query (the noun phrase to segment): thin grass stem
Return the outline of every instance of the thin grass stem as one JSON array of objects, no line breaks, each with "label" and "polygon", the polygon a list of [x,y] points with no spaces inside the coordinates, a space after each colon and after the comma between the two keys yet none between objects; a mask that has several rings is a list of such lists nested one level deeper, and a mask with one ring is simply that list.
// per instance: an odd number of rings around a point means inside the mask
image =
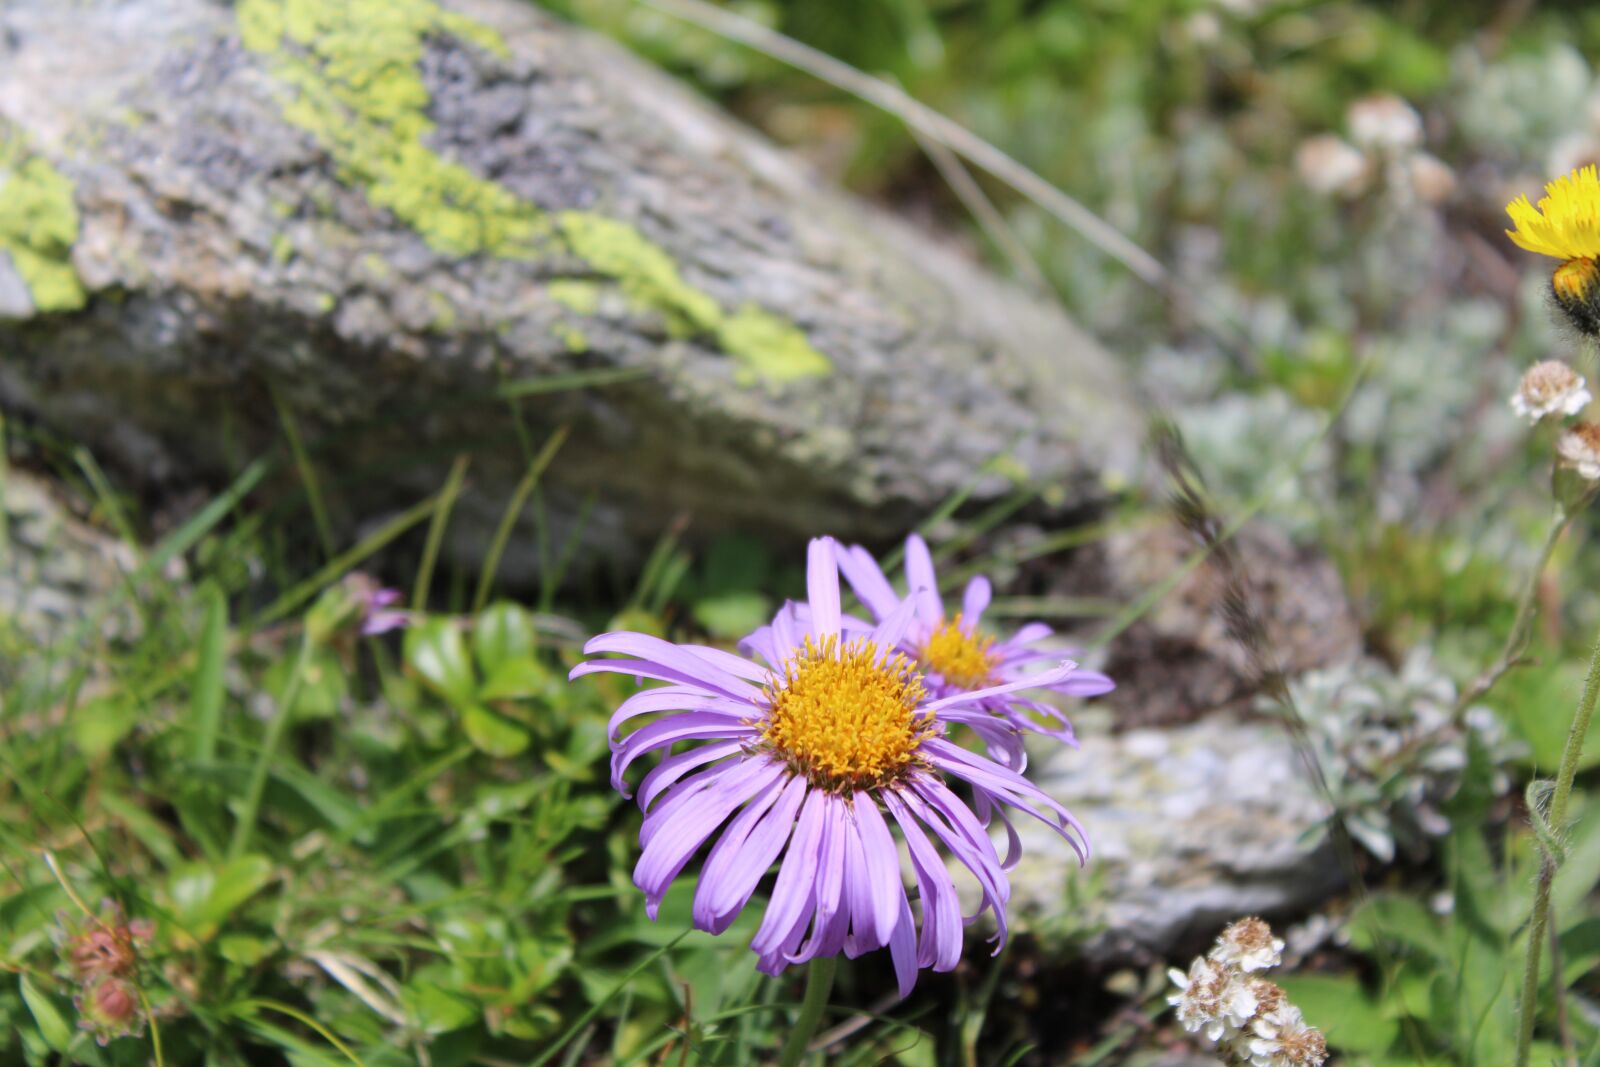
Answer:
[{"label": "thin grass stem", "polygon": [[[1561,859],[1540,834],[1541,861],[1529,931],[1519,1010],[1516,1067],[1527,1067],[1537,1013],[1539,963],[1550,912],[1552,891]],[[1592,651],[1584,688],[1570,726],[1551,797],[1547,821],[1550,836],[1558,846],[1565,831],[1571,791],[1600,691],[1600,637]],[[1559,975],[1552,975],[1552,981],[1559,981]]]},{"label": "thin grass stem", "polygon": [[245,854],[253,833],[271,764],[275,757],[292,714],[314,646],[309,630],[302,634],[301,642],[282,696],[267,723],[267,728],[250,777],[228,852],[229,860],[237,859]]},{"label": "thin grass stem", "polygon": [[475,616],[486,606],[507,544],[529,496],[537,486],[544,472],[568,437],[571,427],[563,425],[554,432],[530,462],[527,470],[508,501],[487,553],[472,604],[472,612]]},{"label": "thin grass stem", "polygon": [[451,512],[462,487],[470,458],[464,453],[456,457],[438,497],[438,505],[433,511],[425,543],[423,555],[414,584],[411,607],[414,612],[426,611],[431,581]]}]

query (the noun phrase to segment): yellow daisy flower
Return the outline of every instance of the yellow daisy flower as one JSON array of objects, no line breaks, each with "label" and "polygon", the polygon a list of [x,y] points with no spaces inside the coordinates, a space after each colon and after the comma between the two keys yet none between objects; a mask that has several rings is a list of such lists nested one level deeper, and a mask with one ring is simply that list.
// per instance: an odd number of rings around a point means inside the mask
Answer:
[{"label": "yellow daisy flower", "polygon": [[1600,339],[1600,204],[1600,175],[1592,163],[1550,183],[1536,208],[1523,195],[1506,206],[1516,229],[1506,231],[1512,242],[1524,249],[1563,261],[1551,278],[1551,293],[1556,304],[1580,333]]},{"label": "yellow daisy flower", "polygon": [[1535,208],[1526,196],[1521,196],[1507,205],[1507,212],[1516,228],[1506,231],[1511,240],[1523,249],[1565,261],[1600,256],[1600,179],[1595,165],[1591,164],[1551,182]]}]

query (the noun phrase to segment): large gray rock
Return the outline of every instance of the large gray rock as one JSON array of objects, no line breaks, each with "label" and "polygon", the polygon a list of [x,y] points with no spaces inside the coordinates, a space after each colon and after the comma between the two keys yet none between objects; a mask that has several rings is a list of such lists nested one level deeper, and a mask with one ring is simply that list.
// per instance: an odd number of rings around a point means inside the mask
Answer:
[{"label": "large gray rock", "polygon": [[[108,643],[126,642],[139,636],[141,624],[136,597],[128,594],[130,579],[142,561],[134,548],[79,518],[51,483],[0,463],[0,695],[0,720],[11,697],[22,705],[23,689],[45,686],[69,674]],[[0,733],[23,728],[11,720]],[[163,577],[176,578],[181,572],[172,567]]]},{"label": "large gray rock", "polygon": [[[437,488],[457,450],[476,457],[455,532],[479,545],[542,436],[568,422],[574,433],[551,472],[554,510],[571,514],[592,487],[601,494],[585,544],[598,551],[635,547],[685,511],[701,531],[734,525],[789,535],[894,536],[1009,448],[1009,465],[977,482],[977,500],[1006,491],[1010,476],[1056,479],[1079,501],[1126,473],[1141,423],[1112,361],[1062,315],[883,215],[819,186],[791,160],[615,46],[548,19],[522,0],[364,0],[322,4],[283,0],[8,0],[0,19],[0,403],[84,439],[153,491],[219,479],[282,437],[273,392],[295,416],[332,488],[335,519],[355,520]],[[637,376],[579,390],[541,392],[577,371]]]},{"label": "large gray rock", "polygon": [[1328,808],[1313,788],[1303,763],[1280,725],[1220,717],[1163,730],[1139,729],[1111,735],[1105,716],[1090,712],[1075,716],[1082,747],[1078,752],[1060,750],[1029,773],[1047,793],[1066,804],[1087,828],[1094,854],[1087,869],[1080,873],[1074,853],[1054,834],[1035,823],[1019,824],[1025,856],[1012,875],[1014,907],[1019,915],[1088,936],[1086,956],[1101,963],[1159,961],[1183,946],[1203,945],[1229,922],[1247,915],[1276,915],[1311,908],[1341,888],[1343,876],[1331,844],[1305,848],[1300,838],[1327,818]]}]

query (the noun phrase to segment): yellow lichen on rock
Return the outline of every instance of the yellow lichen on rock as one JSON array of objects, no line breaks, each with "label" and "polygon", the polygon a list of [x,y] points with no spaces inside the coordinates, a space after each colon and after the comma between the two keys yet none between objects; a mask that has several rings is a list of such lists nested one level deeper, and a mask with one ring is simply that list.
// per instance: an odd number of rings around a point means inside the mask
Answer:
[{"label": "yellow lichen on rock", "polygon": [[86,304],[87,295],[69,257],[79,233],[80,219],[71,182],[45,158],[30,151],[19,136],[0,123],[0,251],[6,254],[27,288],[36,312],[75,311]]},{"label": "yellow lichen on rock", "polygon": [[633,306],[661,313],[674,335],[715,337],[722,349],[740,362],[744,374],[777,383],[827,374],[833,365],[796,326],[750,303],[730,314],[710,295],[687,281],[670,253],[624,221],[584,210],[550,213],[431,149],[425,141],[435,127],[427,112],[431,96],[418,68],[429,36],[450,36],[501,56],[509,54],[502,39],[490,29],[427,0],[350,0],[334,5],[315,0],[240,0],[235,9],[244,46],[268,59],[273,74],[291,90],[283,105],[286,120],[312,134],[334,159],[341,178],[413,228],[433,248],[448,255],[530,259],[557,253],[575,255],[599,275],[613,280]]}]

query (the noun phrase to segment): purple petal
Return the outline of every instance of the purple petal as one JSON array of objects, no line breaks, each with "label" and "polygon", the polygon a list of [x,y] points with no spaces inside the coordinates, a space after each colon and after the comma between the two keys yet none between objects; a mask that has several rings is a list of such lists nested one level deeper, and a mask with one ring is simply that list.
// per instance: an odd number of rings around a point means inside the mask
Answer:
[{"label": "purple petal", "polygon": [[757,732],[755,727],[737,717],[715,712],[687,712],[670,716],[646,725],[615,745],[612,760],[612,776],[614,788],[633,761],[647,753],[686,740],[718,740],[730,738],[753,738]]},{"label": "purple petal", "polygon": [[779,652],[773,627],[769,624],[760,627],[739,641],[738,648],[742,653],[758,655],[774,671],[781,668],[784,656]]},{"label": "purple petal", "polygon": [[716,843],[701,873],[694,901],[694,920],[697,927],[715,934],[724,932],[747,903],[763,876],[782,850],[795,824],[795,816],[807,794],[807,784],[803,776],[796,775],[783,785],[780,793],[777,786],[772,787],[772,799],[758,807],[755,802],[741,814]]},{"label": "purple petal", "polygon": [[844,891],[847,856],[846,846],[849,815],[847,804],[837,798],[831,798],[824,806],[819,850],[819,866],[815,884],[813,935],[807,943],[788,955],[790,962],[799,963],[818,956],[836,955],[841,951],[848,932],[850,915]]},{"label": "purple petal", "polygon": [[905,569],[912,596],[917,598],[920,616],[930,626],[939,625],[944,613],[932,559],[926,543],[919,535],[912,533],[906,540],[905,557]]},{"label": "purple petal", "polygon": [[797,624],[797,605],[789,600],[776,614],[772,623],[775,647],[780,661],[774,665],[776,670],[802,646],[802,630]]},{"label": "purple petal", "polygon": [[907,997],[915,986],[918,970],[916,928],[903,885],[897,879],[895,889],[897,904],[896,923],[889,941],[891,956],[897,980],[898,994],[901,999]]},{"label": "purple petal", "polygon": [[895,610],[900,601],[882,570],[867,550],[859,545],[852,545],[838,556],[838,566],[858,598],[874,617],[881,620]]},{"label": "purple petal", "polygon": [[[1068,810],[1024,778],[1000,765],[971,753],[941,738],[929,738],[922,744],[922,750],[929,755],[940,770],[965,780],[1003,802],[1032,816],[1060,834],[1078,853],[1081,861],[1086,862],[1088,857],[1087,841],[1082,826]],[[1045,815],[1035,804],[1048,809],[1053,815]]]},{"label": "purple petal", "polygon": [[958,893],[947,868],[918,821],[904,802],[891,791],[885,791],[884,800],[899,826],[907,843],[923,906],[923,928],[919,964],[942,972],[953,970],[959,962],[962,945],[962,924]]},{"label": "purple petal", "polygon": [[836,543],[832,538],[824,537],[811,540],[808,550],[807,580],[808,604],[811,615],[811,632],[819,643],[827,637],[839,637],[841,617],[839,578],[835,549]]},{"label": "purple petal", "polygon": [[1008,646],[1022,646],[1031,644],[1044,639],[1052,635],[1053,629],[1046,624],[1038,622],[1030,622],[1019,628],[1004,644]]},{"label": "purple petal", "polygon": [[946,708],[939,712],[939,721],[963,725],[969,728],[984,741],[988,750],[1000,763],[1020,773],[1026,766],[1026,752],[1018,731],[1022,728],[1010,715],[1000,719],[986,705],[974,708],[966,707]]},{"label": "purple petal", "polygon": [[813,911],[823,815],[830,798],[824,791],[814,790],[809,793],[803,806],[761,924],[750,946],[759,955],[765,957],[780,953],[797,942],[804,925]]},{"label": "purple petal", "polygon": [[[639,791],[638,802],[641,809],[647,811],[658,795],[689,772],[699,767],[716,761],[739,751],[744,742],[736,739],[697,746],[668,757],[649,772],[642,782]],[[625,788],[618,788],[624,799],[630,795]]]},{"label": "purple petal", "polygon": [[954,694],[922,706],[921,711],[937,711],[943,707],[981,702],[986,698],[1006,693],[1035,688],[1048,688],[1077,670],[1077,665],[1071,661],[1063,661],[1058,667],[1033,674],[1021,680],[977,690]]},{"label": "purple petal", "polygon": [[1004,943],[1008,932],[1005,909],[1009,896],[1009,882],[991,841],[971,811],[937,779],[924,775],[912,779],[900,795],[921,822],[934,832],[951,852],[976,878],[984,897],[974,918],[989,908],[994,911],[997,927],[997,952]]},{"label": "purple petal", "polygon": [[[636,673],[648,677],[667,677],[663,680],[702,685],[737,699],[755,699],[760,697],[760,690],[695,653],[651,635],[628,632],[614,632],[595,636],[584,647],[585,654],[610,653],[636,657],[639,664],[610,660],[591,661],[575,668],[569,677],[576,677],[597,669],[608,669],[621,673]],[[641,667],[658,672],[653,674]]]},{"label": "purple petal", "polygon": [[696,686],[670,685],[643,690],[627,698],[618,707],[608,722],[608,738],[613,742],[617,742],[619,727],[636,716],[664,712],[701,710],[703,705],[712,710],[726,710],[716,707],[717,701],[725,699]]},{"label": "purple petal", "polygon": [[903,892],[896,844],[871,795],[863,793],[856,796],[853,806],[856,827],[863,847],[866,866],[865,874],[872,907],[872,926],[879,936],[879,944],[886,942],[888,933],[893,930],[896,916],[895,892]]},{"label": "purple petal", "polygon": [[988,578],[980,575],[970,580],[964,592],[962,616],[964,626],[969,633],[975,631],[992,597],[992,587]]},{"label": "purple petal", "polygon": [[644,849],[634,871],[634,882],[646,896],[646,913],[654,920],[667,887],[707,838],[732,812],[780,777],[786,771],[782,765],[774,761],[751,759],[723,776],[718,784],[705,791],[703,801],[680,809],[669,825],[664,825]]},{"label": "purple petal", "polygon": [[750,681],[759,686],[765,686],[770,679],[771,671],[745,658],[711,646],[691,644],[677,646],[703,659],[707,662],[733,675]]},{"label": "purple petal", "polygon": [[874,644],[887,653],[895,649],[904,639],[911,625],[916,619],[917,603],[914,597],[908,597],[885,616],[872,633],[870,639]]}]

